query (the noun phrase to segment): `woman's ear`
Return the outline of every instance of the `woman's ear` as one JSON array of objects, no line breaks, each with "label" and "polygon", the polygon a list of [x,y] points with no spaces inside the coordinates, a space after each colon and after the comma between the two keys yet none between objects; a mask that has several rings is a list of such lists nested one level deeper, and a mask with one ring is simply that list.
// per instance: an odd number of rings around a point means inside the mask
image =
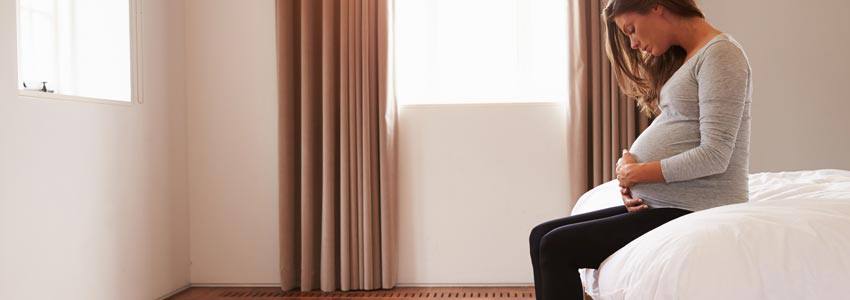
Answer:
[{"label": "woman's ear", "polygon": [[656,4],[652,9],[652,13],[658,16],[663,16],[664,14],[664,10],[665,10],[664,6],[660,5],[661,4]]}]

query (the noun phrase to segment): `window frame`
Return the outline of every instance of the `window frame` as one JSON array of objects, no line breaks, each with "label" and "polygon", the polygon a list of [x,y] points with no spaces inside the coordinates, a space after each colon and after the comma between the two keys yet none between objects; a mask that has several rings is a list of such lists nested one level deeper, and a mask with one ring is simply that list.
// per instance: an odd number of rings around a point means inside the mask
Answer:
[{"label": "window frame", "polygon": [[144,103],[143,90],[143,53],[142,49],[143,25],[142,19],[143,13],[142,8],[143,0],[129,0],[129,8],[130,64],[130,88],[131,92],[129,101],[113,99],[97,98],[65,94],[40,92],[23,90],[21,86],[21,76],[23,67],[21,61],[22,52],[21,33],[21,7],[20,0],[15,0],[16,23],[15,27],[16,35],[16,57],[17,71],[15,84],[19,98],[58,100],[129,106],[135,104],[140,104]]}]

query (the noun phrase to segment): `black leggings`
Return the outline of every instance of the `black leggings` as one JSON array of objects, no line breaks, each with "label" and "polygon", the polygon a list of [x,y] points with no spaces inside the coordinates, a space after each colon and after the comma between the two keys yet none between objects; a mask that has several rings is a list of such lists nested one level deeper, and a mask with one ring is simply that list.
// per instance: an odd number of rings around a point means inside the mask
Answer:
[{"label": "black leggings", "polygon": [[675,208],[654,208],[632,213],[627,212],[625,206],[618,206],[545,222],[533,228],[530,235],[530,248],[536,295],[537,300],[583,299],[582,285],[578,271],[579,268],[597,268],[609,256],[633,240],[647,232],[669,221],[692,212],[687,210]]}]

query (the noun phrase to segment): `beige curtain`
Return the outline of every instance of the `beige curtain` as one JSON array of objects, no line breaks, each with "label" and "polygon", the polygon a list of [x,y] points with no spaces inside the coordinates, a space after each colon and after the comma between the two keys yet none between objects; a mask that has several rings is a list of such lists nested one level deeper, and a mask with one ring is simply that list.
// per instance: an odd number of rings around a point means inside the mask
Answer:
[{"label": "beige curtain", "polygon": [[572,193],[569,201],[576,201],[583,193],[596,186],[615,178],[614,170],[623,148],[629,148],[639,133],[647,127],[652,120],[639,113],[635,101],[622,94],[618,87],[604,48],[604,26],[601,13],[608,0],[568,0],[568,52],[571,81],[568,85],[570,93],[570,100],[567,106],[567,132],[568,178]]},{"label": "beige curtain", "polygon": [[280,102],[280,272],[282,289],[308,291],[319,288],[323,291],[386,289],[395,287],[397,266],[396,211],[396,110],[393,96],[388,97],[388,34],[389,0],[277,0],[277,8]]}]

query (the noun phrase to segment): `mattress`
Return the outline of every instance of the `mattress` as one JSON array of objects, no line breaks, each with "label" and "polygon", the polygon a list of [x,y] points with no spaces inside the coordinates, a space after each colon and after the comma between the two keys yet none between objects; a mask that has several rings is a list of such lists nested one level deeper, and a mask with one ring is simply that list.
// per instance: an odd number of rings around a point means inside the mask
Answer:
[{"label": "mattress", "polygon": [[[807,171],[752,173],[749,178],[750,202],[728,205],[696,212],[669,222],[639,237],[610,256],[596,269],[579,269],[586,292],[595,299],[842,299],[850,293],[850,246],[850,171],[829,169]],[[601,185],[583,195],[572,210],[573,215],[622,204],[618,189],[618,183],[614,180]]]}]

